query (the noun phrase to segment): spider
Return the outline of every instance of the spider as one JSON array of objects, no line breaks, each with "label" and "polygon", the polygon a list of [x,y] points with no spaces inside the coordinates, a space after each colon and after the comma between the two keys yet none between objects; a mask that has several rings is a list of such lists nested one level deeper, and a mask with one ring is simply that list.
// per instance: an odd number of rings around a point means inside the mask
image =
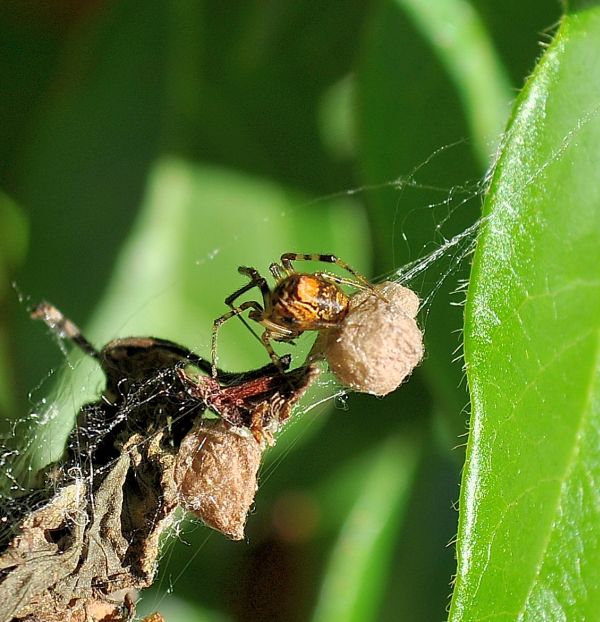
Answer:
[{"label": "spider", "polygon": [[[374,290],[373,286],[361,275],[334,255],[286,253],[281,256],[280,263],[271,263],[270,271],[276,281],[275,289],[270,290],[265,278],[254,268],[242,266],[238,267],[239,272],[249,277],[250,281],[225,299],[225,304],[232,308],[214,321],[212,336],[212,374],[214,378],[217,373],[217,341],[218,331],[224,322],[250,309],[249,318],[265,327],[260,339],[275,365],[280,366],[279,358],[271,345],[271,340],[292,343],[294,339],[306,331],[317,331],[337,326],[344,318],[348,312],[350,297],[338,286],[349,285],[359,289]],[[297,272],[292,265],[292,261],[314,261],[335,264],[350,273],[353,278],[346,278],[325,272],[305,273]],[[238,306],[233,304],[236,299],[254,287],[259,288],[263,301],[262,305],[253,300],[245,302]]]}]

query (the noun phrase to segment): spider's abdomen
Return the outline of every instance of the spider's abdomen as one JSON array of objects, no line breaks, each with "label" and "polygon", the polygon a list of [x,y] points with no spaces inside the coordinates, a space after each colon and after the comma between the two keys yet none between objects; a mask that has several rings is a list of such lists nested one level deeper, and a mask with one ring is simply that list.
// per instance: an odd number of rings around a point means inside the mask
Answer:
[{"label": "spider's abdomen", "polygon": [[317,275],[297,273],[286,278],[274,289],[272,297],[272,307],[269,320],[278,325],[290,328],[298,333],[308,330],[318,330],[329,324],[336,324],[344,318],[348,311],[349,298],[340,288]]}]

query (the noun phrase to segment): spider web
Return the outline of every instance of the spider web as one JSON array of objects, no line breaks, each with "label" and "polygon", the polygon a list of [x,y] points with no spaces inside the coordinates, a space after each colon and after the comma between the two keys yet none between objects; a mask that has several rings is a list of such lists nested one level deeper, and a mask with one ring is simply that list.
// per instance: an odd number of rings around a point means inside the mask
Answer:
[{"label": "spider web", "polygon": [[[433,158],[453,152],[458,145],[447,145],[406,176],[377,185],[359,187],[301,204],[292,211],[288,208],[270,214],[266,227],[286,228],[288,222],[309,211],[334,201],[353,202],[360,206],[379,193],[393,191],[398,197],[389,243],[394,250],[404,247],[403,255],[410,260],[374,277],[375,282],[393,280],[416,291],[422,301],[419,321],[426,333],[430,310],[438,292],[449,284],[458,295],[456,302],[461,303],[466,281],[457,281],[456,276],[473,250],[481,220],[476,220],[456,232],[456,222],[465,221],[465,212],[477,212],[485,187],[485,180],[448,188],[435,187],[426,180],[427,166]],[[50,481],[38,481],[36,475],[41,467],[60,458],[65,441],[73,426],[75,416],[82,404],[98,399],[103,387],[103,377],[94,361],[73,350],[70,345],[50,334],[62,352],[62,364],[50,371],[28,395],[32,408],[28,415],[13,422],[0,450],[0,473],[3,479],[0,494],[0,540],[7,540],[13,521],[50,497],[57,487]],[[115,318],[114,333],[96,337],[102,331],[92,326],[90,332],[97,348],[120,334],[151,335],[172,338],[171,334],[163,335],[160,328],[143,329],[144,322],[150,327],[157,316],[152,312],[153,296],[159,298],[164,294],[158,285],[148,298],[120,311],[110,302],[100,313]],[[299,437],[298,426],[311,413],[309,425],[330,406],[347,409],[349,390],[343,387],[328,373],[323,373],[298,408],[287,433],[293,446]],[[199,255],[195,269],[206,276],[239,241],[239,236],[232,236]],[[213,298],[203,322],[204,339],[186,345],[206,357],[209,351],[210,318],[218,317],[221,301],[230,291],[215,288],[209,293]],[[431,230],[417,249],[411,248],[414,227],[422,227],[423,213],[431,221]],[[407,192],[440,197],[405,211],[403,198]],[[86,467],[86,455],[81,453],[71,476],[93,479],[95,473]],[[295,363],[301,362],[309,351],[312,339],[306,335],[294,352]],[[157,377],[139,392],[146,400],[153,390],[161,391],[161,379]],[[130,331],[129,320],[145,314],[138,330]],[[19,294],[25,312],[35,303],[27,295]],[[239,327],[238,339],[253,340],[244,327]],[[117,284],[110,298],[119,300],[122,285]],[[259,345],[255,344],[257,357],[266,357]],[[61,309],[68,318],[68,309]],[[172,285],[168,284],[164,287],[167,292]],[[179,523],[174,530],[180,533]],[[237,265],[230,265],[234,273]],[[329,248],[323,252],[337,251]],[[284,451],[290,451],[290,443]]]}]

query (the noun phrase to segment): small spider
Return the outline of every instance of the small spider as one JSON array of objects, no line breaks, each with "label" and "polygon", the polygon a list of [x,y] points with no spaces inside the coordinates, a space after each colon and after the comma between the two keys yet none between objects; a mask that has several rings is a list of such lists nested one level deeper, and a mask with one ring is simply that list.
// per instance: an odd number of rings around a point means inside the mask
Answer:
[{"label": "small spider", "polygon": [[[212,337],[212,375],[217,376],[217,340],[218,330],[224,322],[250,309],[249,318],[265,327],[260,339],[275,365],[279,366],[279,358],[272,348],[270,341],[291,342],[305,331],[317,331],[338,326],[348,312],[349,297],[338,285],[349,285],[359,289],[374,290],[373,286],[363,277],[344,262],[333,255],[287,253],[282,255],[280,264],[274,263],[270,265],[270,271],[277,283],[273,290],[269,289],[266,279],[260,275],[256,269],[242,266],[238,268],[239,272],[249,277],[250,281],[224,300],[231,310],[214,321]],[[352,279],[342,277],[325,272],[305,273],[296,272],[291,261],[314,261],[335,264],[353,275]],[[263,306],[255,301],[247,301],[238,306],[233,305],[235,299],[255,287],[259,287],[263,300]]]}]

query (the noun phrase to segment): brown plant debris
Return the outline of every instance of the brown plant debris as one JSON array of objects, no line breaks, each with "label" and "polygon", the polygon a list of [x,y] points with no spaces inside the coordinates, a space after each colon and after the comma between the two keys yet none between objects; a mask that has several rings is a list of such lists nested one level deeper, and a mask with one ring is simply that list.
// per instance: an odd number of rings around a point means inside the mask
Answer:
[{"label": "brown plant debris", "polygon": [[[155,574],[161,533],[173,522],[175,509],[181,505],[232,539],[242,539],[246,517],[257,487],[257,472],[263,450],[289,416],[291,409],[317,374],[311,365],[284,373],[273,365],[240,375],[219,371],[215,379],[209,377],[212,365],[181,346],[165,340],[150,338],[129,338],[112,341],[98,353],[74,325],[50,304],[44,302],[31,315],[44,321],[60,338],[68,338],[99,362],[106,376],[106,387],[99,401],[83,406],[61,461],[46,468],[44,475],[56,493],[44,497],[44,487],[0,508],[0,521],[9,526],[0,536],[0,622],[118,622],[133,619],[135,592],[151,584]],[[216,421],[203,417],[209,409],[220,417]],[[281,360],[284,370],[289,364],[289,358]]]}]

